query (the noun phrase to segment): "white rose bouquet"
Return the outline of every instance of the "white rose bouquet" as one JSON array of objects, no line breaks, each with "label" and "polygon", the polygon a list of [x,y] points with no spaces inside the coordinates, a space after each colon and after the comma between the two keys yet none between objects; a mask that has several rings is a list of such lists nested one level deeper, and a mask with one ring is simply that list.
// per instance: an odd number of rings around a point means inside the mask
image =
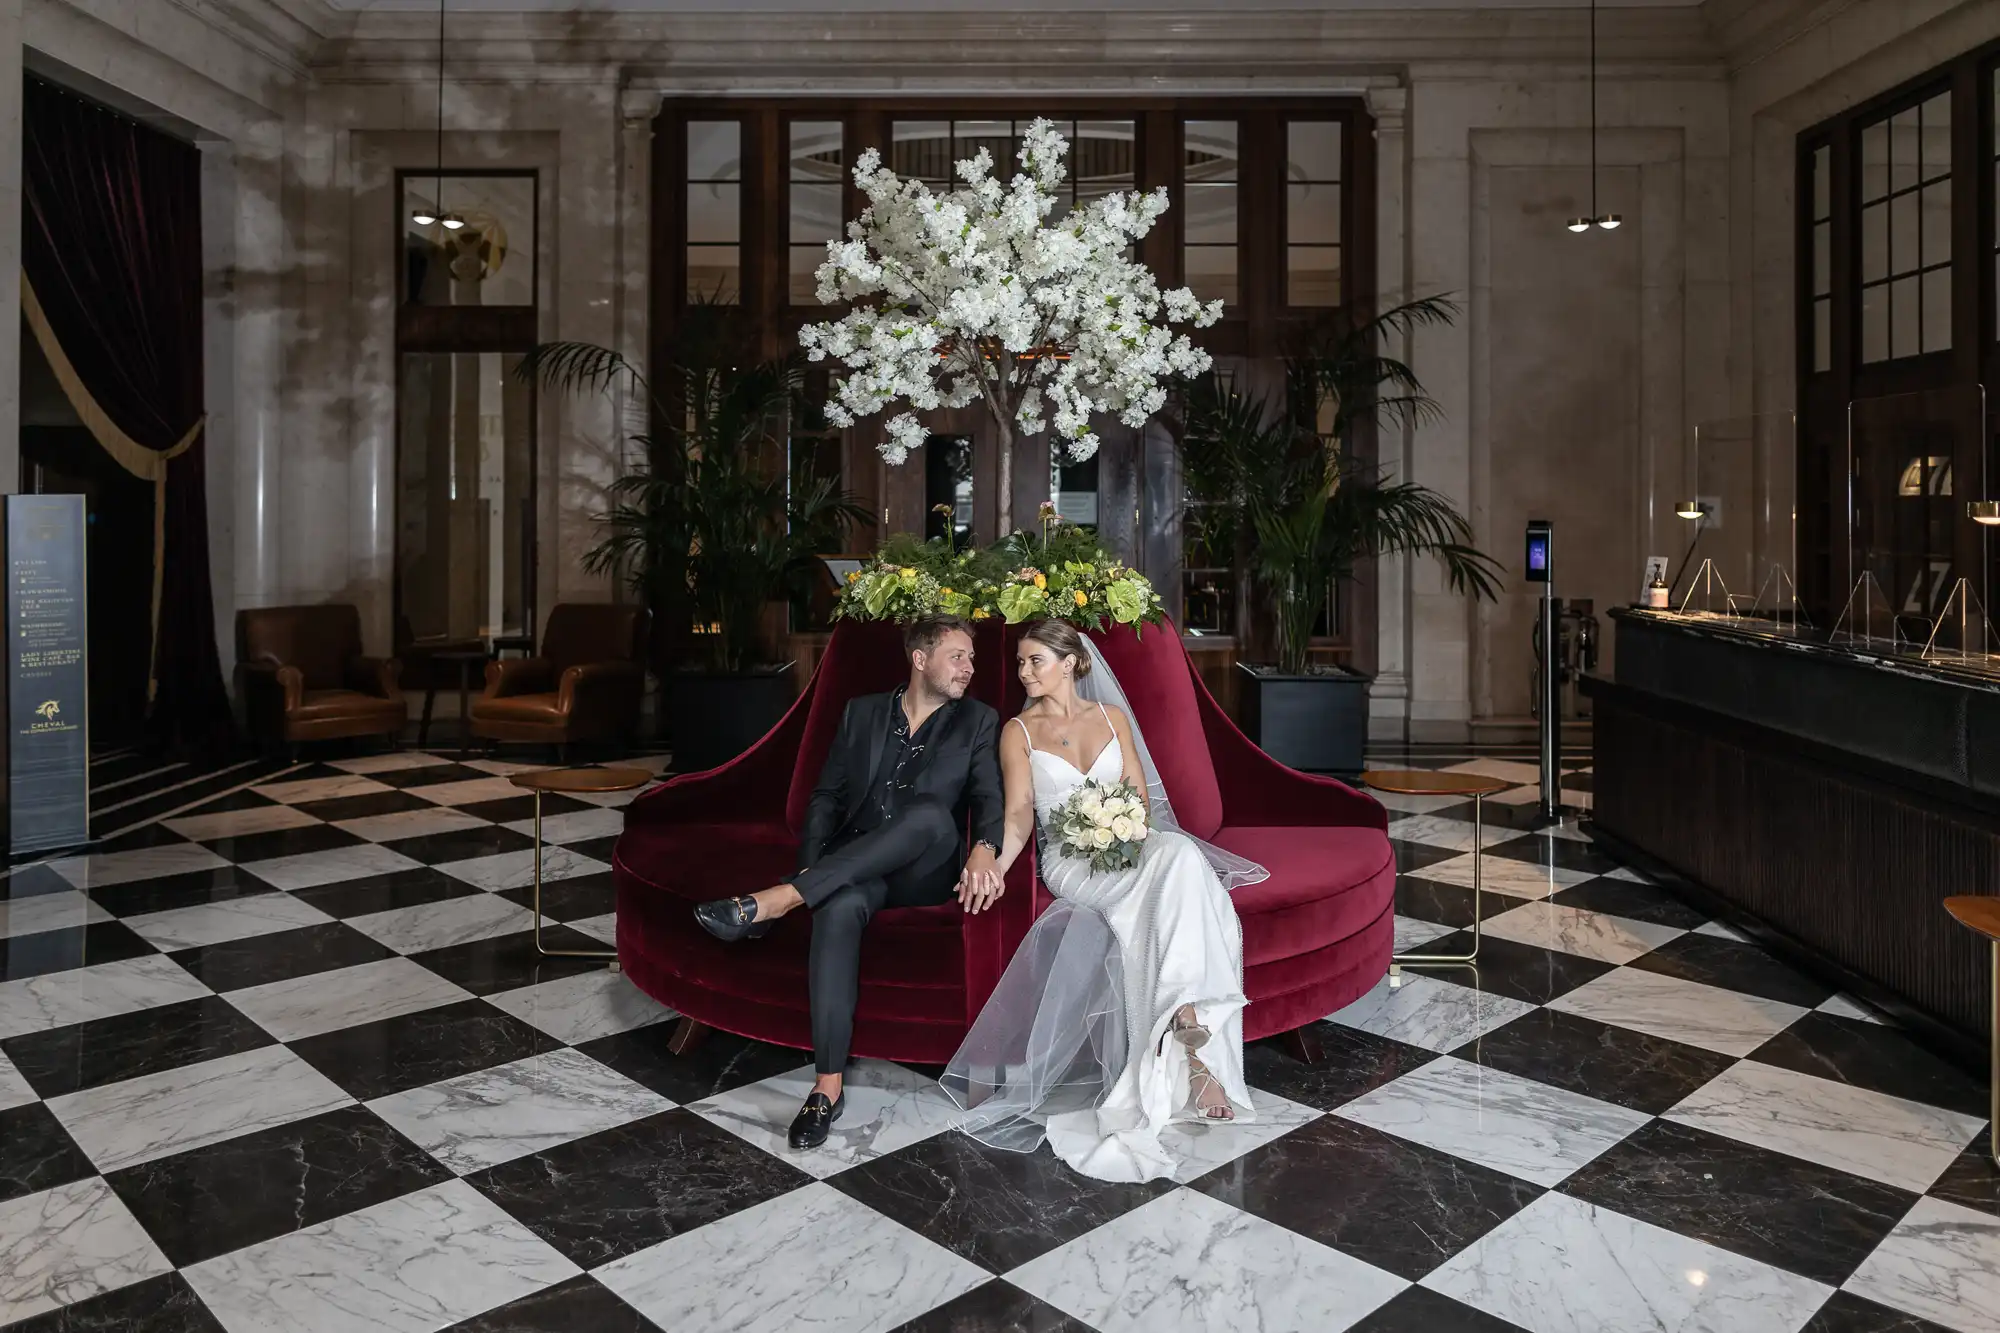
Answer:
[{"label": "white rose bouquet", "polygon": [[1061,853],[1087,860],[1093,873],[1129,869],[1137,864],[1144,843],[1151,833],[1146,797],[1128,782],[1105,783],[1089,778],[1052,815],[1050,831]]}]

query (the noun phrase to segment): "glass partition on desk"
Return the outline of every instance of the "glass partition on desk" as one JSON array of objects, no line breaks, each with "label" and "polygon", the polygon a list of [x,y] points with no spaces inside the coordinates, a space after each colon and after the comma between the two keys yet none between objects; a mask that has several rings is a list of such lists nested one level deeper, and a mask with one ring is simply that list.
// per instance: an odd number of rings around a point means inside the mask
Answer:
[{"label": "glass partition on desk", "polygon": [[1672,507],[1689,531],[1689,559],[1683,563],[1694,574],[1676,590],[1674,605],[1786,633],[1808,625],[1801,613],[1796,592],[1796,440],[1794,415],[1788,412],[1709,420],[1696,425],[1690,480]]}]

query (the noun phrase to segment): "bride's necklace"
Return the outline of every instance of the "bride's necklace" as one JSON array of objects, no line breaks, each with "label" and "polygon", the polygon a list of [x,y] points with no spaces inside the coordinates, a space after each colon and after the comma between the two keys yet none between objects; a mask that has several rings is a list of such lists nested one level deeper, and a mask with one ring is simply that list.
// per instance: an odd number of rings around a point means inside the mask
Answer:
[{"label": "bride's necklace", "polygon": [[[1065,732],[1057,732],[1057,738],[1061,747],[1066,749],[1071,748],[1072,744],[1070,735]],[[1072,716],[1069,720],[1069,725],[1073,726],[1077,716]]]}]

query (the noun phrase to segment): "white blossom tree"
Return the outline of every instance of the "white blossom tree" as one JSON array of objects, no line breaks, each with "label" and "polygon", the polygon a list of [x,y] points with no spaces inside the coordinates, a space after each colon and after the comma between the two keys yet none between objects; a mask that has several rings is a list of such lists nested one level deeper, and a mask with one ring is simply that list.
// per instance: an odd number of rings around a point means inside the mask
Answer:
[{"label": "white blossom tree", "polygon": [[836,379],[826,417],[840,427],[901,403],[878,450],[889,463],[900,464],[928,433],[914,412],[984,402],[998,428],[999,535],[1012,532],[1012,451],[1016,432],[1033,435],[1051,423],[1071,462],[1089,458],[1099,444],[1089,425],[1092,412],[1114,413],[1127,425],[1140,428],[1164,404],[1166,376],[1193,376],[1209,368],[1210,357],[1167,323],[1214,324],[1222,315],[1220,300],[1202,306],[1186,287],[1160,292],[1150,271],[1129,254],[1169,205],[1166,191],[1115,193],[1090,200],[1051,224],[1068,143],[1046,118],[1026,130],[1019,155],[1022,171],[1003,187],[986,150],[955,165],[962,187],[936,195],[920,181],[900,179],[872,148],[860,156],[853,177],[870,204],[817,271],[819,301],[852,306],[842,318],[803,327],[799,340],[810,360],[834,359],[848,372]]}]

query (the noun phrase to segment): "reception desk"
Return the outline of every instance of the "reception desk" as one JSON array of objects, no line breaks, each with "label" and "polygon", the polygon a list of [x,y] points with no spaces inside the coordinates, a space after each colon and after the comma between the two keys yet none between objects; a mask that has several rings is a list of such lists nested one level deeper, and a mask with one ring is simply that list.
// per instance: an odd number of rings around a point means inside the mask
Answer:
[{"label": "reception desk", "polygon": [[1616,640],[1614,677],[1584,682],[1593,706],[1595,823],[1606,843],[1665,869],[1793,960],[1891,1010],[1970,1060],[1984,1051],[1992,1025],[1986,951],[1940,905],[1950,895],[2000,893],[2000,676],[1837,644],[1810,632],[1786,636],[1730,622],[1621,608],[1611,612]]}]

